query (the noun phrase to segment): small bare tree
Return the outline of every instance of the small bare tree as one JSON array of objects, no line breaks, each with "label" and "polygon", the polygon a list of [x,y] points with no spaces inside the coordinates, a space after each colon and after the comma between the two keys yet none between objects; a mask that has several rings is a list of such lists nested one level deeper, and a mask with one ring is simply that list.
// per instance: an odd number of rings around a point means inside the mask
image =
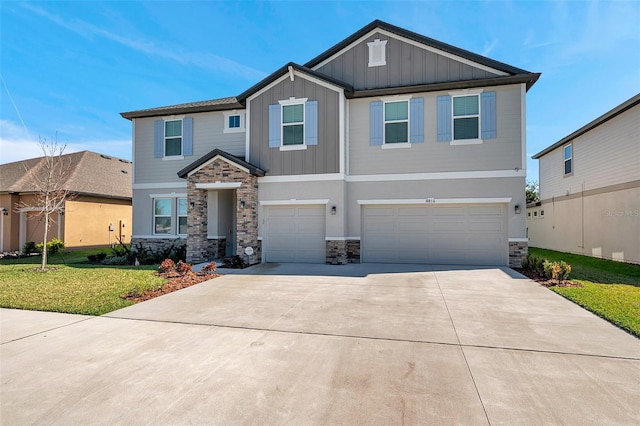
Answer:
[{"label": "small bare tree", "polygon": [[48,231],[53,220],[52,215],[61,212],[64,207],[66,201],[72,199],[73,195],[65,186],[71,173],[71,160],[62,156],[67,145],[59,144],[56,137],[53,141],[48,141],[44,138],[40,138],[38,144],[43,154],[43,160],[37,163],[31,168],[25,167],[27,183],[35,193],[34,197],[30,200],[17,203],[17,209],[25,209],[38,212],[44,219],[43,247],[41,269],[46,271],[47,263],[47,247]]}]

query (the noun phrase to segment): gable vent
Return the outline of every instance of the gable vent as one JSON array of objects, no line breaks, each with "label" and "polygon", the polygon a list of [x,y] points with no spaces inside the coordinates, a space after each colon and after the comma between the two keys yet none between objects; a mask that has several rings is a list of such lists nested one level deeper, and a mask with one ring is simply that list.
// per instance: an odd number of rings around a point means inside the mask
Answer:
[{"label": "gable vent", "polygon": [[367,44],[369,51],[369,60],[368,65],[369,67],[382,66],[386,65],[386,48],[387,40],[376,39],[372,42],[368,42]]}]

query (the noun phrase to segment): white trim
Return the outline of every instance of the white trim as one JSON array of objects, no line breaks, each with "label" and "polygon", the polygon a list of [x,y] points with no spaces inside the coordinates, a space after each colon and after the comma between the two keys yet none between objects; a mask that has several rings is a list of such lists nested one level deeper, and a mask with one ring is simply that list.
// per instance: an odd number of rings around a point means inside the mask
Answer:
[{"label": "white trim", "polygon": [[278,102],[281,106],[290,105],[294,105],[303,104],[308,101],[308,98],[300,98],[290,97],[289,99],[283,100],[279,100]]},{"label": "white trim", "polygon": [[329,174],[319,174],[297,175],[268,176],[258,178],[258,183],[272,183],[295,182],[302,182],[325,181],[338,181],[345,180],[345,175],[341,173],[333,173]]},{"label": "white trim", "polygon": [[381,145],[381,149],[388,149],[407,148],[411,148],[412,143],[407,142],[405,143],[385,143]]},{"label": "white trim", "polygon": [[[372,42],[367,42],[368,50],[368,67],[386,66],[386,45],[389,40],[382,40],[377,38]],[[373,59],[375,55],[374,54],[376,50],[379,50],[380,55],[379,59],[374,61]]]},{"label": "white trim", "polygon": [[530,240],[527,238],[508,238],[508,242],[527,242]]},{"label": "white trim", "polygon": [[[350,155],[349,157],[350,135],[349,129],[350,123],[350,102],[345,99],[345,110],[344,127],[343,131],[344,135],[344,153],[342,153],[341,158],[342,163],[341,164],[340,173],[348,175],[350,166],[349,161]],[[341,98],[345,98],[343,93]]]},{"label": "white trim", "polygon": [[435,180],[460,179],[498,178],[526,177],[526,172],[522,170],[494,170],[492,171],[479,171],[447,172],[417,173],[395,174],[363,175],[358,175],[346,176],[345,180],[348,182],[368,182],[391,181]]},{"label": "white trim", "polygon": [[360,237],[325,237],[325,241],[346,241],[355,240],[360,241]]},{"label": "white trim", "polygon": [[399,94],[397,95],[391,95],[380,97],[380,100],[384,102],[393,102],[406,101],[410,101],[414,95],[410,94]]},{"label": "white trim", "polygon": [[[387,144],[386,137],[386,123],[406,123],[407,129],[407,143],[409,143],[411,126],[410,125],[410,118],[411,114],[410,107],[410,103],[411,95],[402,95],[404,96],[397,95],[399,96],[394,96],[383,98],[383,118],[383,146]],[[407,113],[407,118],[399,120],[387,120],[386,113],[386,104],[391,103],[399,103],[401,102],[406,103]]]},{"label": "white trim", "polygon": [[483,144],[483,140],[481,139],[463,139],[459,140],[454,140],[450,141],[450,145],[472,145]]},{"label": "white trim", "polygon": [[338,103],[339,111],[339,129],[338,127],[339,135],[339,173],[345,173],[345,109],[345,97],[342,91],[339,95],[339,105]]},{"label": "white trim", "polygon": [[136,169],[135,165],[137,164],[135,161],[135,135],[136,119],[132,119],[132,137],[131,135],[132,145],[131,149],[132,155],[132,178],[131,183],[132,181],[132,186],[135,187],[136,173]]},{"label": "white trim", "polygon": [[180,114],[182,115],[173,115],[163,116],[160,118],[164,121],[173,121],[182,120],[187,116],[184,114]]},{"label": "white trim", "polygon": [[[223,133],[238,133],[245,132],[245,119],[246,121],[244,110],[239,111],[237,110],[232,110],[230,111],[223,111],[223,121],[224,119],[223,128]],[[234,128],[229,128],[229,117],[233,116],[239,116],[240,123],[240,127]]]},{"label": "white trim", "polygon": [[136,238],[157,239],[170,239],[175,240],[182,239],[186,239],[187,237],[186,235],[166,234],[158,234],[154,235],[132,235],[131,238]]},{"label": "white trim", "polygon": [[483,93],[484,89],[480,88],[476,88],[472,89],[464,89],[453,91],[449,91],[448,94],[453,97],[476,95]]},{"label": "white trim", "polygon": [[288,145],[284,145],[280,146],[279,150],[282,151],[288,151],[303,150],[307,150],[307,145],[303,143],[303,144]]},{"label": "white trim", "polygon": [[182,188],[186,189],[187,185],[187,182],[164,182],[162,183],[150,183],[132,184],[132,189],[136,190],[153,189],[165,189]]},{"label": "white trim", "polygon": [[521,82],[521,142],[522,162],[521,169],[526,171],[527,167],[526,141],[526,84]]},{"label": "white trim", "polygon": [[224,236],[219,236],[211,235],[207,235],[207,239],[225,239],[228,237]]},{"label": "white trim", "polygon": [[416,204],[428,205],[441,204],[507,204],[511,202],[512,198],[510,197],[501,197],[497,198],[438,198],[440,199],[432,198],[430,202],[426,199],[389,199],[367,200],[357,200],[358,205],[393,205]]},{"label": "white trim", "polygon": [[21,208],[17,211],[21,213],[24,212],[42,212],[42,208],[32,207],[24,207],[26,208]]},{"label": "white trim", "polygon": [[[312,82],[316,84],[334,91],[342,94],[345,90],[341,87],[327,82],[304,73],[302,73],[294,69],[294,75]],[[271,89],[279,84],[289,78],[289,74],[285,73],[280,77],[257,92],[248,97],[247,100],[248,104],[250,102],[265,92]]]},{"label": "white trim", "polygon": [[373,34],[377,33],[405,42],[409,44],[437,54],[494,74],[501,76],[507,76],[508,73],[483,65],[447,52],[441,50],[401,36],[380,28],[375,28],[369,32],[345,47],[336,53],[312,68],[313,71],[317,70],[360,43],[371,37]]},{"label": "white trim", "polygon": [[288,66],[289,77],[291,82],[293,82],[295,78],[294,74],[294,70],[292,66],[290,66],[292,65]]},{"label": "white trim", "polygon": [[304,200],[292,199],[287,200],[270,200],[260,201],[259,204],[263,206],[271,206],[294,205],[323,205],[321,204],[327,205],[330,200],[328,199],[310,199]]},{"label": "white trim", "polygon": [[224,157],[220,155],[217,155],[212,158],[195,169],[188,173],[188,176],[191,176],[196,173],[203,168],[210,164],[217,159],[219,159],[226,162],[231,165],[244,171],[247,173],[250,173],[250,170],[236,163],[231,161]]},{"label": "white trim", "polygon": [[241,187],[242,183],[240,182],[218,182],[220,181],[212,183],[196,183],[195,186],[196,189],[236,189]]},{"label": "white trim", "polygon": [[153,194],[149,194],[150,199],[151,198],[183,198],[187,197],[187,193],[180,193],[173,192],[169,193]]},{"label": "white trim", "polygon": [[184,160],[184,155],[176,155],[174,156],[163,156],[162,159],[164,161]]},{"label": "white trim", "polygon": [[245,158],[247,163],[250,163],[250,107],[249,103],[247,103],[247,107],[245,115]]}]

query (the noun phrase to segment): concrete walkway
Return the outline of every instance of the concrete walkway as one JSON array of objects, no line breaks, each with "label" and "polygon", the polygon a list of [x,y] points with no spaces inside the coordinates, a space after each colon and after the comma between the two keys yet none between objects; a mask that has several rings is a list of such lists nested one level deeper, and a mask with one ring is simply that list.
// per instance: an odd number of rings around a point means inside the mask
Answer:
[{"label": "concrete walkway", "polygon": [[1,363],[0,424],[426,424],[640,424],[640,341],[552,292],[506,268],[423,267],[414,265],[289,265],[265,264],[230,274],[99,318],[1,309]]}]

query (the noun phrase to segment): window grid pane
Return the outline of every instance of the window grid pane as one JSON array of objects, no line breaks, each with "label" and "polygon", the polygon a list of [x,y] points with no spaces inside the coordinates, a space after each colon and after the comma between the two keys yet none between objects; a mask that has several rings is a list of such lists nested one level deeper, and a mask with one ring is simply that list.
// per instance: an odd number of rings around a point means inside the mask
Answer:
[{"label": "window grid pane", "polygon": [[182,216],[186,216],[187,214],[187,199],[185,198],[179,198],[178,201],[178,215]]},{"label": "window grid pane", "polygon": [[179,227],[178,233],[181,234],[187,234],[188,232],[187,221],[187,217],[179,217],[178,220],[178,229]]},{"label": "window grid pane", "polygon": [[385,121],[404,120],[408,120],[408,102],[403,101],[401,102],[389,102],[385,103]]},{"label": "window grid pane", "polygon": [[566,146],[565,145],[564,152],[564,159],[567,160],[571,158],[572,156],[572,146],[570,145]]},{"label": "window grid pane", "polygon": [[170,216],[171,214],[171,200],[169,199],[156,199],[154,205],[154,207],[155,215],[160,216]]},{"label": "window grid pane", "polygon": [[169,234],[171,231],[171,217],[156,217],[155,220],[155,233],[158,234]]},{"label": "window grid pane", "polygon": [[182,136],[182,122],[178,120],[179,121],[166,121],[165,124],[165,136],[166,138],[173,137],[178,137]]},{"label": "window grid pane", "polygon": [[572,160],[570,159],[564,161],[564,174],[571,174],[572,172]]},{"label": "window grid pane", "polygon": [[385,123],[385,143],[408,143],[408,126],[407,122],[401,122],[397,123]]},{"label": "window grid pane", "polygon": [[289,125],[283,127],[283,145],[299,145],[303,144],[303,131],[304,125]]},{"label": "window grid pane", "polygon": [[239,128],[240,126],[240,117],[239,115],[229,116],[229,128]]},{"label": "window grid pane", "polygon": [[453,100],[453,110],[454,116],[479,115],[479,107],[478,96],[474,96],[454,97]]},{"label": "window grid pane", "polygon": [[479,121],[477,117],[473,117],[469,118],[462,118],[454,119],[454,140],[475,139],[479,138],[479,134],[478,123]]},{"label": "window grid pane", "polygon": [[283,106],[282,117],[283,123],[302,123],[304,115],[304,107],[301,103],[296,105],[289,105]]},{"label": "window grid pane", "polygon": [[181,155],[181,143],[182,139],[180,138],[169,138],[171,139],[166,139],[165,144],[165,154],[166,156],[177,155]]}]

